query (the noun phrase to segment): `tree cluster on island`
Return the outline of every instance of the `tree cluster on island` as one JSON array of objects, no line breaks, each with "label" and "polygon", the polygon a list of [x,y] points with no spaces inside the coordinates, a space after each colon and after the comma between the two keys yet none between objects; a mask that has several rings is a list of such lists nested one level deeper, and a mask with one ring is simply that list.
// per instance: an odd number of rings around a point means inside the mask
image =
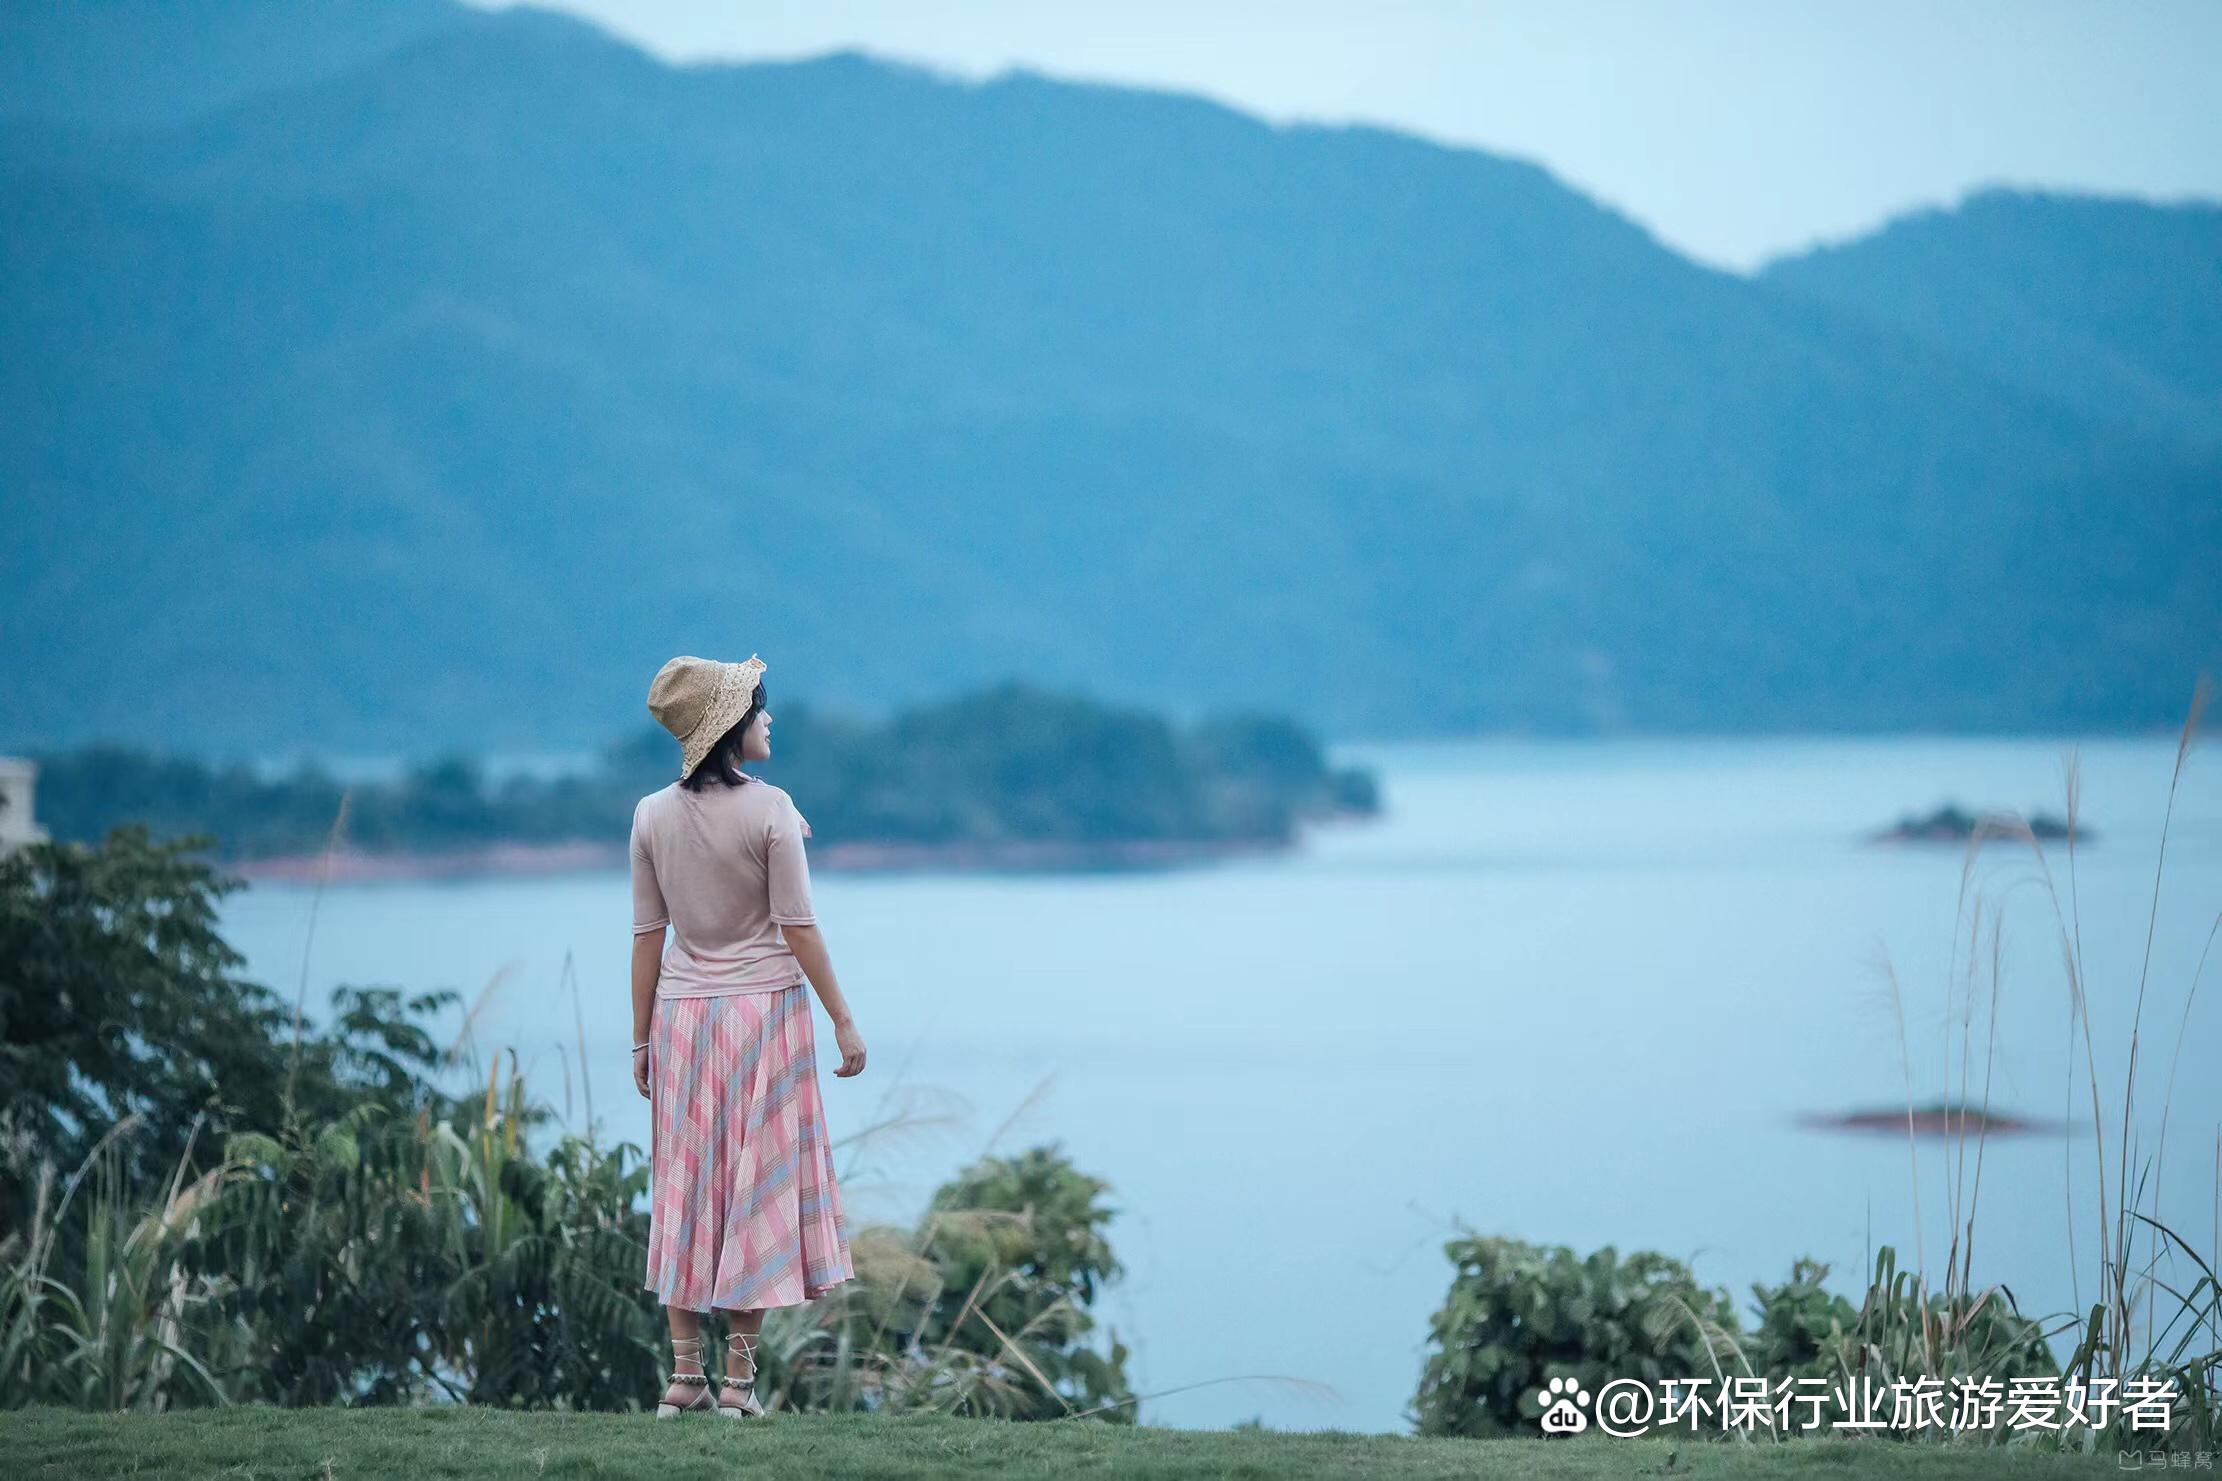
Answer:
[{"label": "tree cluster on island", "polygon": [[[1315,738],[1285,718],[1255,713],[1218,715],[1183,728],[1154,713],[1012,682],[870,720],[825,713],[804,701],[781,704],[776,755],[751,769],[789,790],[811,821],[813,847],[883,846],[954,852],[999,846],[1069,851],[1076,858],[1119,847],[1271,847],[1290,843],[1300,822],[1373,814],[1380,804],[1371,773],[1329,767]],[[677,779],[678,747],[660,727],[645,727],[602,749],[592,765],[560,774],[495,777],[479,757],[450,753],[411,765],[393,780],[349,783],[313,761],[271,777],[244,763],[218,764],[104,744],[40,757],[42,813],[57,839],[92,841],[120,823],[145,823],[156,836],[208,835],[229,863],[310,854],[325,847],[346,793],[345,842],[361,852],[435,855],[496,845],[623,844],[637,799]]]},{"label": "tree cluster on island", "polygon": [[[1896,823],[1871,835],[1874,842],[1966,842],[1982,827],[1988,836],[2017,837],[2024,827],[2037,840],[2065,840],[2071,832],[2068,823],[2045,812],[2035,812],[2025,818],[2011,812],[1997,811],[1972,812],[1955,803],[1943,803],[1925,816],[1903,815]],[[2073,831],[2077,843],[2090,843],[2092,832],[2079,817]]]}]

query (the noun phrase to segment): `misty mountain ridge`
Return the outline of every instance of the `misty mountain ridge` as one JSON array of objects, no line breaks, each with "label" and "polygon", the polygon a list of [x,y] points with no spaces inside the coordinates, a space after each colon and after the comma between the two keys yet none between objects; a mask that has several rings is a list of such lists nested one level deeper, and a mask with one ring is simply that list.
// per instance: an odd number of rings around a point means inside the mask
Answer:
[{"label": "misty mountain ridge", "polygon": [[1903,216],[1857,242],[1793,255],[1765,265],[1760,280],[1961,356],[2016,384],[2109,420],[2208,440],[2222,433],[2222,203],[2188,202],[2167,206],[2054,192],[1991,188],[1973,193],[1952,208]]},{"label": "misty mountain ridge", "polygon": [[[1277,127],[1203,100],[1010,75],[968,84],[847,54],[798,63],[674,68],[565,17],[423,9],[415,33],[332,34],[307,74],[149,122],[92,108],[0,124],[2,471],[21,540],[0,556],[0,614],[21,657],[0,703],[0,740],[34,746],[101,737],[237,750],[591,746],[637,722],[648,676],[673,652],[764,654],[772,688],[867,712],[1015,675],[1189,716],[1231,704],[1280,709],[1334,736],[1475,731],[2140,728],[2177,724],[2196,669],[2222,653],[2222,461],[2201,410],[2222,334],[2199,304],[2215,212],[2108,204],[2067,227],[1993,203],[1738,277],[1693,264],[1537,167],[1367,128]],[[2162,253],[2172,275],[2110,272],[2093,232]],[[277,77],[277,33],[236,26],[240,77]],[[1979,299],[1951,287],[2030,259],[2053,267]]]}]

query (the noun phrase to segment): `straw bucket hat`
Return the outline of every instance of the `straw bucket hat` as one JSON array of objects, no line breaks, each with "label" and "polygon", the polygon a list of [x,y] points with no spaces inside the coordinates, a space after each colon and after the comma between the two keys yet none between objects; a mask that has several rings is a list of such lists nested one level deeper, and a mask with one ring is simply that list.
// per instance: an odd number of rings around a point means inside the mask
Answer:
[{"label": "straw bucket hat", "polygon": [[753,652],[748,660],[736,663],[685,656],[673,657],[660,668],[650,686],[646,704],[656,720],[682,743],[681,779],[692,773],[717,741],[748,710],[766,666]]}]

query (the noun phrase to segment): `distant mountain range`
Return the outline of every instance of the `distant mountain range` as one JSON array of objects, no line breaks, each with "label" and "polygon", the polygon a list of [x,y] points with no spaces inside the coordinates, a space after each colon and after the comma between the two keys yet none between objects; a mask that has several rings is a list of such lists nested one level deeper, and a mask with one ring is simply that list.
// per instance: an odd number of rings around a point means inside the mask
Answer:
[{"label": "distant mountain range", "polygon": [[765,657],[771,691],[873,712],[1012,676],[1186,717],[1233,705],[1281,710],[1331,737],[1466,732],[2134,729],[2178,724],[2197,672],[2222,660],[2222,209],[1993,192],[1742,278],[1693,264],[1533,165],[1366,128],[1276,127],[1197,99],[1012,76],[973,85],[846,54],[796,64],[671,67],[572,19],[449,4],[128,3],[0,8],[0,611],[0,746],[119,743],[243,752],[579,747],[641,720],[648,677],[674,652]]},{"label": "distant mountain range", "polygon": [[2222,205],[2163,208],[2127,201],[1992,190],[1976,194],[1955,209],[1908,216],[1849,246],[1814,251],[1768,265],[1761,281],[1958,356],[2008,383],[2107,422],[2210,439],[2222,428]]}]

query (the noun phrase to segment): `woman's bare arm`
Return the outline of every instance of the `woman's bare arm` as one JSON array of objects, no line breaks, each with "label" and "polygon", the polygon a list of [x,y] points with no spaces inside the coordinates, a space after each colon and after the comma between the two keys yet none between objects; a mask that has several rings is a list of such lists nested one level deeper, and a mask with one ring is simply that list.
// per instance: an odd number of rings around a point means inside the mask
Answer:
[{"label": "woman's bare arm", "polygon": [[788,946],[802,967],[834,1025],[843,1060],[834,1074],[844,1077],[858,1074],[865,1065],[865,1048],[835,975],[821,928],[815,924],[784,924],[779,928]]},{"label": "woman's bare arm", "polygon": [[634,934],[631,970],[633,1044],[644,1043],[650,1038],[655,993],[660,977],[660,962],[664,945],[664,932],[659,930]]},{"label": "woman's bare arm", "polygon": [[[660,973],[660,961],[664,943],[664,931],[660,929],[634,934],[631,960],[632,1044],[645,1044],[650,1038],[655,993]],[[636,1087],[645,1098],[649,1095],[649,1055],[647,1050],[634,1050],[633,1064]]]}]

